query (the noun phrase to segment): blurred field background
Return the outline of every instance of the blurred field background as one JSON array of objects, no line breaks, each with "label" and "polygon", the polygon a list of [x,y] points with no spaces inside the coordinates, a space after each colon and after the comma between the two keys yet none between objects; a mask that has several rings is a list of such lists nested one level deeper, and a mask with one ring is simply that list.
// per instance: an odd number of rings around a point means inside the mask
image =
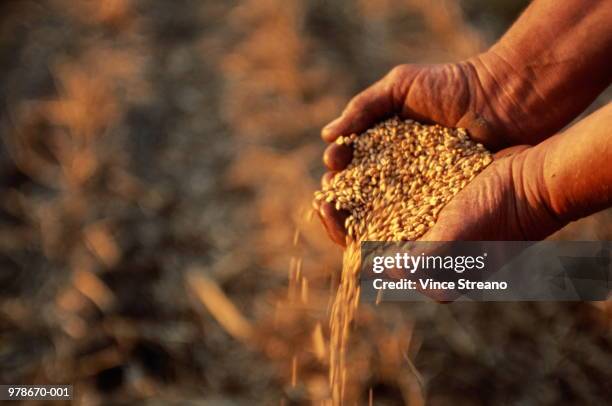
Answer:
[{"label": "blurred field background", "polygon": [[[0,132],[0,384],[73,383],[77,405],[156,404],[236,405],[265,404],[316,404],[328,397],[326,344],[329,301],[340,271],[341,252],[327,240],[317,219],[310,219],[310,200],[322,173],[320,127],[339,113],[349,97],[399,63],[454,61],[484,50],[512,23],[527,1],[440,0],[320,1],[247,0],[243,1],[79,0],[20,1],[0,2]],[[489,404],[608,404],[612,399],[611,306],[607,303],[458,303],[449,305],[421,304],[362,306],[352,341],[350,398],[359,404]],[[556,236],[565,239],[612,239],[610,212],[576,222]],[[592,108],[610,99],[608,91]]]}]

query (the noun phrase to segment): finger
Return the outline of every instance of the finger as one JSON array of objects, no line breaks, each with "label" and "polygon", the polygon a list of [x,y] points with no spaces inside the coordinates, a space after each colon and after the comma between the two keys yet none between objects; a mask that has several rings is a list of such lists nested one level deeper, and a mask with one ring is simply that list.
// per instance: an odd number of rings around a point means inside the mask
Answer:
[{"label": "finger", "polygon": [[334,143],[328,146],[325,151],[323,155],[323,161],[327,168],[332,171],[339,171],[345,168],[351,161],[353,156],[353,152],[352,148],[346,145],[342,144],[342,145]]},{"label": "finger", "polygon": [[333,171],[329,171],[324,174],[321,179],[321,184],[322,188],[324,188],[328,187],[331,182],[333,178],[337,173],[338,172]]},{"label": "finger", "polygon": [[349,213],[343,210],[337,211],[331,203],[324,202],[320,204],[318,213],[329,236],[334,242],[342,246],[346,246],[346,232],[344,225],[345,220]]},{"label": "finger", "polygon": [[387,81],[383,80],[377,82],[356,96],[349,102],[342,115],[327,125],[322,131],[321,135],[324,141],[328,142],[332,142],[341,135],[349,135],[355,133],[359,134],[364,131],[383,118],[394,114],[393,99],[393,93]]}]

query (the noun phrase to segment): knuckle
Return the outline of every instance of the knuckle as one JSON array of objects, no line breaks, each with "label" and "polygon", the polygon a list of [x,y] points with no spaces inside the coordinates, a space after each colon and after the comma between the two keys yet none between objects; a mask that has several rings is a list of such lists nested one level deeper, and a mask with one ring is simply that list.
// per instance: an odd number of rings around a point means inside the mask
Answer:
[{"label": "knuckle", "polygon": [[386,79],[391,81],[395,81],[405,77],[411,69],[411,65],[407,64],[400,64],[402,65],[398,65],[391,69],[389,73],[387,74]]},{"label": "knuckle", "polygon": [[358,94],[360,95],[355,96],[349,103],[347,107],[348,110],[357,110],[357,111],[361,110],[366,107],[367,102],[366,101],[366,97],[362,94]]}]

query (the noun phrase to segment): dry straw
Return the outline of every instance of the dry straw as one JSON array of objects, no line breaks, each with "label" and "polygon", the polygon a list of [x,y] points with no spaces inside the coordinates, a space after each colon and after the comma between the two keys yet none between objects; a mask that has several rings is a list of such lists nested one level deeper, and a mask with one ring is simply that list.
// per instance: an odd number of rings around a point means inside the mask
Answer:
[{"label": "dry straw", "polygon": [[344,253],[341,280],[332,308],[330,319],[330,382],[334,404],[344,403],[348,371],[347,366],[347,349],[351,323],[354,319],[359,300],[358,276],[360,260],[359,245],[361,241],[394,241],[415,240],[423,236],[435,223],[440,210],[481,171],[492,162],[492,156],[482,145],[471,140],[464,129],[454,129],[433,125],[423,125],[411,120],[392,118],[359,135],[338,138],[337,143],[353,147],[353,159],[347,168],[337,174],[322,190],[315,192],[315,200],[333,203],[338,210],[346,210],[349,214],[345,221],[347,233],[347,248]]}]

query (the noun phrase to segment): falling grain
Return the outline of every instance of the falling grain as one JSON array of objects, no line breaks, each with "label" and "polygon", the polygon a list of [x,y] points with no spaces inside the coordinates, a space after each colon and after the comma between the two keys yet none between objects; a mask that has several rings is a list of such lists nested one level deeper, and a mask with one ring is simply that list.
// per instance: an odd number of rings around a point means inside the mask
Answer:
[{"label": "falling grain", "polygon": [[323,360],[327,354],[325,342],[323,335],[322,326],[318,322],[312,334],[313,348],[314,352],[316,356],[319,360]]}]

